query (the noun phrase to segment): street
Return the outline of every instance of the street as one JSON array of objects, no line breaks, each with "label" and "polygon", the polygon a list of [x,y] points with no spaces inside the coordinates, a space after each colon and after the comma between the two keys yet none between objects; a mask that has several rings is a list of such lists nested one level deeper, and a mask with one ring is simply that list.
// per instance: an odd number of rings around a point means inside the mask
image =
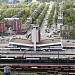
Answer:
[{"label": "street", "polygon": [[47,23],[47,20],[49,15],[52,8],[52,6],[54,2],[52,2],[51,4],[50,2],[49,10],[48,8],[47,14],[46,14],[42,24],[40,28],[41,34],[41,38],[42,40],[47,39],[49,39],[47,36],[52,34],[52,32],[48,33],[44,31],[47,29],[47,25],[46,27]]}]

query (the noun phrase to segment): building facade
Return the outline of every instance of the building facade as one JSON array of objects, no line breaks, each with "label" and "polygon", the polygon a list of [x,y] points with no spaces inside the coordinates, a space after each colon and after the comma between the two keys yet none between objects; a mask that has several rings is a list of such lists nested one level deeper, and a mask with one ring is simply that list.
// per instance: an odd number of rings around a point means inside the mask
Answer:
[{"label": "building facade", "polygon": [[5,23],[4,22],[0,22],[0,33],[4,33],[5,31]]},{"label": "building facade", "polygon": [[13,22],[13,26],[12,27],[14,31],[21,31],[22,29],[22,22],[19,20],[14,20]]}]

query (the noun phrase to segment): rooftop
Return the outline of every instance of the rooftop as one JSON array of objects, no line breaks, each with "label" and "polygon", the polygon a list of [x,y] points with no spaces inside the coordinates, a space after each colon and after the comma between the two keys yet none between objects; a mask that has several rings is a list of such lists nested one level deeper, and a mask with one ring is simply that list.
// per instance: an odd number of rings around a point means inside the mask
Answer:
[{"label": "rooftop", "polygon": [[[49,45],[60,44],[61,42],[62,46],[66,47],[64,46],[74,46],[75,48],[75,40],[65,39],[66,40],[62,39],[63,40],[56,38],[58,39],[49,39],[41,40],[39,44],[36,45],[39,46],[44,46]],[[24,45],[24,44],[28,46],[32,46],[33,45],[31,41],[31,40],[19,38],[15,38],[11,40],[11,42]]]},{"label": "rooftop", "polygon": [[[31,40],[18,38],[14,38],[10,41],[12,42],[19,43],[28,44],[32,44]],[[61,42],[61,39],[47,39],[45,40],[41,40],[39,44],[47,44],[52,43]]]}]

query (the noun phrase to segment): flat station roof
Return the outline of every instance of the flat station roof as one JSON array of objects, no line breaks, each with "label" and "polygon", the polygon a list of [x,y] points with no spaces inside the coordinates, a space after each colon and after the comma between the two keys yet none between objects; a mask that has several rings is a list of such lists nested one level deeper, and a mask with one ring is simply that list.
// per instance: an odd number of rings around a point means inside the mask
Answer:
[{"label": "flat station roof", "polygon": [[[31,40],[18,38],[19,39],[16,38],[14,38],[10,41],[13,42],[26,44],[32,44]],[[45,44],[52,43],[61,42],[61,39],[47,39],[45,40],[41,40],[39,44]]]}]

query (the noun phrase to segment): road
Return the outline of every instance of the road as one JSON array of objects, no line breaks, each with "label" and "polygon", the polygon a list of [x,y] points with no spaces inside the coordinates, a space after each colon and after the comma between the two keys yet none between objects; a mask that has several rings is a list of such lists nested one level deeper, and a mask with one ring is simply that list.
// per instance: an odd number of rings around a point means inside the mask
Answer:
[{"label": "road", "polygon": [[44,40],[44,39],[48,39],[48,37],[46,36],[51,35],[51,31],[50,33],[46,33],[45,30],[46,28],[47,30],[47,25],[46,27],[47,23],[47,20],[49,15],[52,8],[52,6],[54,2],[50,2],[50,5],[46,15],[45,16],[45,17],[42,24],[40,28],[41,34],[41,39]]}]

